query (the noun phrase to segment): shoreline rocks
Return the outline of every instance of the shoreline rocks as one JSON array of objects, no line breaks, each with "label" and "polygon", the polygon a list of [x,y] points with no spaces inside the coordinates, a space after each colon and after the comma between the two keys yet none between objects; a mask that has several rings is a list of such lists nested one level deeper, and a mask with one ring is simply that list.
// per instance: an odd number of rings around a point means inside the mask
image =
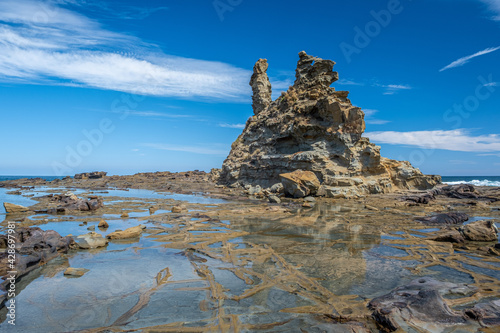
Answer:
[{"label": "shoreline rocks", "polygon": [[94,232],[90,232],[90,233],[78,236],[74,239],[79,248],[84,249],[93,249],[101,247],[105,247],[108,243],[107,239],[102,236],[101,234]]},{"label": "shoreline rocks", "polygon": [[[74,240],[70,236],[63,237],[57,232],[52,230],[44,231],[38,227],[17,227],[14,234],[15,240],[15,246],[16,254],[15,269],[10,268],[8,261],[8,251],[0,253],[0,276],[4,276],[9,270],[13,270],[17,271],[17,278],[57,257],[62,253],[67,253],[69,249],[74,248],[75,244]],[[7,235],[0,235],[0,249],[7,249],[7,245],[9,244]]]},{"label": "shoreline rocks", "polygon": [[146,227],[147,226],[141,225],[133,227],[123,230],[118,230],[107,235],[106,237],[110,240],[116,240],[133,238],[137,238],[141,236],[143,231]]},{"label": "shoreline rocks", "polygon": [[76,174],[74,175],[74,179],[97,179],[105,177],[107,174],[107,172],[100,171],[100,172],[95,171],[95,172],[84,173]]},{"label": "shoreline rocks", "polygon": [[3,204],[6,213],[17,213],[28,212],[30,209],[21,205],[14,204],[5,202]]},{"label": "shoreline rocks", "polygon": [[369,302],[368,306],[373,312],[372,316],[384,329],[391,332],[399,329],[406,332],[415,328],[419,328],[427,332],[444,332],[448,328],[455,327],[458,325],[471,328],[479,326],[477,322],[471,322],[467,316],[461,311],[455,311],[450,308],[443,296],[448,295],[458,295],[463,296],[475,293],[477,289],[476,287],[464,284],[456,284],[448,282],[441,282],[429,277],[423,277],[412,281],[408,284],[395,289],[388,294],[376,298]]}]

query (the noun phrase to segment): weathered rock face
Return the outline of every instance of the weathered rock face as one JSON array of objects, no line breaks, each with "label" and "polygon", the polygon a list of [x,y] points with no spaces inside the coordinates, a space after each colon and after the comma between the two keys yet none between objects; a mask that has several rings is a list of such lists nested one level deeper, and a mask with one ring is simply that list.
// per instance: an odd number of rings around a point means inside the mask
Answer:
[{"label": "weathered rock face", "polygon": [[250,84],[254,93],[253,96],[253,106],[254,114],[256,115],[267,108],[271,104],[272,100],[271,96],[272,92],[272,87],[266,72],[267,72],[268,66],[267,60],[261,59],[254,65],[254,72],[251,78]]},{"label": "weathered rock face", "polygon": [[19,205],[5,202],[3,203],[5,211],[8,213],[18,213],[25,212],[29,211],[29,208]]},{"label": "weathered rock face", "polygon": [[222,168],[218,182],[227,185],[259,185],[266,189],[281,181],[280,175],[300,170],[313,172],[322,184],[317,194],[332,197],[355,197],[362,194],[391,192],[396,189],[429,189],[440,182],[440,176],[425,176],[407,162],[401,162],[380,157],[380,148],[361,136],[365,130],[364,113],[360,108],[353,106],[348,98],[348,91],[336,91],[330,85],[338,79],[338,74],[332,70],[335,62],[314,57],[301,52],[296,71],[296,82],[275,101],[271,101],[269,80],[266,73],[267,61],[260,59],[255,66],[251,82],[253,90],[254,116],[249,119],[243,132],[233,144],[232,149]]},{"label": "weathered rock face", "polygon": [[301,198],[310,195],[316,194],[320,186],[320,182],[316,176],[313,172],[309,171],[296,170],[295,172],[282,174],[280,175],[282,184],[283,184],[285,193],[293,197],[297,198]]},{"label": "weathered rock face", "polygon": [[97,179],[105,177],[107,174],[107,172],[99,171],[101,172],[96,171],[95,172],[85,173],[75,174],[74,178],[77,179]]},{"label": "weathered rock face", "polygon": [[98,209],[104,206],[102,198],[96,196],[92,196],[87,199],[78,198],[77,196],[72,193],[66,193],[68,194],[54,195],[51,194],[47,197],[50,197],[50,202],[55,203],[58,207],[53,207],[43,211],[37,211],[40,212],[45,212],[51,214],[65,213],[68,211],[76,210],[79,211],[93,211]]},{"label": "weathered rock face", "polygon": [[460,231],[461,231],[466,239],[472,241],[482,241],[489,242],[498,240],[498,232],[496,226],[492,220],[482,220],[480,221],[476,221],[464,226]]},{"label": "weathered rock face", "polygon": [[[453,326],[460,325],[464,332],[474,331],[479,325],[462,312],[451,310],[442,295],[469,295],[476,292],[476,287],[463,284],[456,284],[448,282],[441,282],[428,277],[422,277],[395,289],[389,294],[373,299],[368,305],[373,311],[373,318],[387,331],[393,331],[400,330],[406,332],[447,332]],[[494,318],[497,308],[493,308],[496,304],[488,304],[488,314],[493,323],[498,317]],[[481,309],[473,309],[477,311],[469,311],[471,315],[477,313],[476,317],[484,318],[488,315],[481,315]]]},{"label": "weathered rock face", "polygon": [[6,275],[9,270],[18,271],[18,277],[34,269],[74,247],[74,241],[70,236],[62,237],[56,232],[52,230],[44,231],[37,227],[25,228],[27,227],[17,227],[14,232],[16,256],[15,269],[11,268],[9,264],[9,259],[7,250],[9,247],[9,237],[6,235],[0,235],[0,249],[5,250],[0,255],[0,276]]}]

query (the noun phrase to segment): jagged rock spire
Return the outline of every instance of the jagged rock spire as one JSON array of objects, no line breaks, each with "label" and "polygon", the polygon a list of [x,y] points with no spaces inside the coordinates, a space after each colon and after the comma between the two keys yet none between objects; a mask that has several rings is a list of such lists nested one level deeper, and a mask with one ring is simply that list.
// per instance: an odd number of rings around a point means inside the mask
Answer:
[{"label": "jagged rock spire", "polygon": [[271,101],[271,86],[266,72],[268,65],[266,59],[261,59],[256,63],[250,84],[253,89],[253,107],[255,115],[249,119],[243,132],[233,144],[230,154],[223,164],[218,183],[229,185],[259,185],[264,188],[271,187],[283,182],[281,175],[299,170],[313,172],[321,185],[317,191],[317,195],[324,195],[330,197],[358,197],[365,194],[390,192],[399,189],[428,189],[440,182],[439,177],[426,176],[407,162],[396,161],[381,157],[380,148],[361,135],[365,131],[364,113],[360,108],[352,105],[347,91],[337,91],[330,85],[338,79],[338,73],[333,71],[334,62],[311,56],[302,51],[297,66],[295,83],[275,101]]},{"label": "jagged rock spire", "polygon": [[259,59],[256,63],[254,67],[254,71],[249,84],[252,88],[253,92],[252,101],[253,99],[253,108],[255,116],[260,113],[260,112],[268,107],[272,101],[271,94],[272,96],[272,88],[267,74],[268,64],[266,59]]},{"label": "jagged rock spire", "polygon": [[335,62],[330,60],[326,60],[308,55],[304,50],[299,53],[300,58],[297,65],[296,74],[296,80],[293,87],[307,89],[314,87],[316,87],[324,89],[329,87],[334,82],[338,80],[338,73],[333,71],[333,69]]}]

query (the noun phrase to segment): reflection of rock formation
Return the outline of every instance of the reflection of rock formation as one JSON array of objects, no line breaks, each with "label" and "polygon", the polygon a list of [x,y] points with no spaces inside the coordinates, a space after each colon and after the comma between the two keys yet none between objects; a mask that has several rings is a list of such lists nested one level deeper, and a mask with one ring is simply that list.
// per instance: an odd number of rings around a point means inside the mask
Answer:
[{"label": "reflection of rock formation", "polygon": [[251,82],[254,93],[253,98],[254,116],[248,120],[244,131],[233,144],[231,152],[223,165],[219,181],[224,184],[259,185],[267,187],[280,182],[279,175],[296,170],[309,170],[314,172],[323,185],[321,194],[332,197],[341,196],[355,196],[359,194],[389,192],[395,189],[419,188],[426,189],[439,183],[439,177],[425,176],[407,162],[401,162],[380,157],[380,148],[361,136],[365,129],[364,114],[360,108],[352,106],[347,91],[336,91],[330,85],[338,79],[338,74],[333,71],[334,62],[310,56],[301,51],[296,73],[296,82],[274,102],[270,98],[271,89],[267,75],[267,61],[260,59],[255,66]]},{"label": "reflection of rock formation", "polygon": [[[265,244],[269,246],[294,266],[300,267],[300,271],[312,278],[322,278],[321,284],[333,292],[346,295],[351,288],[364,282],[366,270],[366,263],[362,252],[380,244],[380,231],[374,226],[364,224],[348,223],[343,219],[338,217],[339,210],[347,208],[333,205],[318,204],[312,209],[275,221],[271,221],[263,219],[246,219],[240,222],[233,221],[233,226],[241,230],[248,231],[249,235],[243,237],[243,241],[261,245]],[[273,262],[262,263],[261,270],[267,271],[266,265],[273,265]],[[255,263],[253,269],[257,269]]]}]

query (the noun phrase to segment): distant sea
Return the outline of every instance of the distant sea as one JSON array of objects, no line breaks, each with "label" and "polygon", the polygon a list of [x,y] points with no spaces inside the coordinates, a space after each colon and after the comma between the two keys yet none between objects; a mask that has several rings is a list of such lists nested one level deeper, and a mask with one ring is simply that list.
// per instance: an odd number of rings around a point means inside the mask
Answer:
[{"label": "distant sea", "polygon": [[500,176],[442,176],[442,182],[450,185],[461,184],[471,184],[477,186],[496,186],[500,187]]},{"label": "distant sea", "polygon": [[[450,185],[463,183],[470,184],[478,186],[500,186],[500,176],[442,176],[443,183],[450,184]],[[12,180],[24,178],[41,178],[46,180],[51,181],[58,178],[61,179],[65,177],[47,176],[4,176],[0,175],[0,181],[8,180]]]},{"label": "distant sea", "polygon": [[65,177],[63,176],[60,177],[56,176],[4,176],[0,175],[0,181],[11,180],[21,179],[26,178],[32,179],[33,178],[41,178],[47,181],[51,181],[55,179],[61,179]]}]

